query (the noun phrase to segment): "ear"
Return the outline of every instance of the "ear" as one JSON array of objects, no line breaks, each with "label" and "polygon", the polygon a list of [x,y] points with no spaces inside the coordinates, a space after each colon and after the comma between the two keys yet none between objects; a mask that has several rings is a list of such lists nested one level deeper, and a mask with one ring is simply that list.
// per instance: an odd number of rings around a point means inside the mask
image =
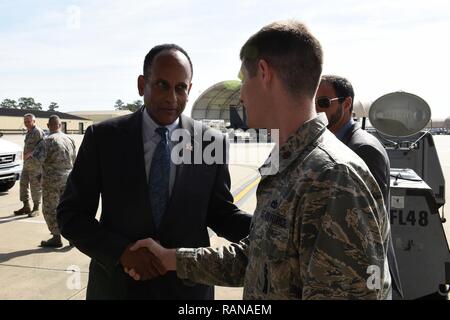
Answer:
[{"label": "ear", "polygon": [[258,63],[258,74],[257,74],[263,82],[263,83],[266,87],[272,80],[274,75],[273,73],[273,70],[269,65],[266,60],[262,59],[260,59]]},{"label": "ear", "polygon": [[138,82],[137,80],[139,95],[142,97],[144,95],[145,83],[145,77],[142,75],[141,74],[138,78]]},{"label": "ear", "polygon": [[344,113],[345,111],[346,113],[350,111],[351,107],[353,101],[351,97],[346,97],[346,99],[344,100],[342,104],[344,109]]},{"label": "ear", "polygon": [[192,87],[192,83],[190,83],[188,89],[188,95],[189,95]]}]

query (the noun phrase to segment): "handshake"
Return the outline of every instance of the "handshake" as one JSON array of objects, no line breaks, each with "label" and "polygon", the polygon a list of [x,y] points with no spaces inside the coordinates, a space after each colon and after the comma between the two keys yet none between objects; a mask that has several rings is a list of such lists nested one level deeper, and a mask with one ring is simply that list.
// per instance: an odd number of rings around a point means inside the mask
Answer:
[{"label": "handshake", "polygon": [[176,249],[167,249],[162,246],[151,238],[140,240],[135,243],[128,246],[120,258],[120,262],[125,272],[135,280],[138,281],[145,281],[163,275],[168,271],[172,271],[176,270]]}]

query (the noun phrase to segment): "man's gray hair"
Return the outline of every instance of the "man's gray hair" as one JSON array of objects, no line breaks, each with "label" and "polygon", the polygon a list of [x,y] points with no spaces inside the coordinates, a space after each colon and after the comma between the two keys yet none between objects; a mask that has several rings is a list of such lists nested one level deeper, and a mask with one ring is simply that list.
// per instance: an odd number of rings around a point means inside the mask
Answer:
[{"label": "man's gray hair", "polygon": [[30,113],[27,114],[26,115],[25,113],[24,118],[31,117],[33,121],[34,120],[36,119],[36,118],[34,114]]}]

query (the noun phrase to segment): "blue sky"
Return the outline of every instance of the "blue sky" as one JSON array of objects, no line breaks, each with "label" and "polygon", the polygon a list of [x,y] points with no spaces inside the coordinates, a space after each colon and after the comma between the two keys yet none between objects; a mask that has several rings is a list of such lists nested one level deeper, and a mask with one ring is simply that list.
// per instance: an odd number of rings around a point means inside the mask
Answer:
[{"label": "blue sky", "polygon": [[242,1],[163,0],[92,0],[88,1],[38,0],[0,0],[0,99],[32,96],[46,107],[53,100],[60,104],[60,111],[91,110],[110,110],[118,98],[128,102],[139,98],[136,88],[136,78],[141,72],[143,57],[153,45],[168,42],[178,43],[188,51],[194,63],[194,77],[190,100],[191,105],[200,93],[217,82],[236,78],[240,66],[239,49],[248,37],[265,25],[275,20],[295,18],[306,23],[322,44],[325,54],[324,72],[346,76],[353,82],[358,99],[373,100],[386,93],[402,90],[417,94],[426,100],[432,108],[434,119],[450,116],[447,96],[450,71],[449,53],[450,13],[450,0],[389,0],[367,1],[363,0],[317,1],[291,0],[267,1],[246,0]]}]

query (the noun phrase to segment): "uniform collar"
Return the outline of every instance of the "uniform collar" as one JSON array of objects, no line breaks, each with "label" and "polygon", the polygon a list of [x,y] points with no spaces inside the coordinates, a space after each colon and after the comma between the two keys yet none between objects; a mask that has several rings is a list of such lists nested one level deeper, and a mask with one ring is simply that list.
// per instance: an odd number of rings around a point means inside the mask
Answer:
[{"label": "uniform collar", "polygon": [[[279,165],[278,173],[282,172],[295,160],[302,154],[304,150],[318,139],[321,134],[325,131],[328,124],[328,121],[325,113],[319,113],[316,117],[302,124],[294,134],[290,136],[284,144],[280,146],[278,151],[278,146],[275,146],[274,152],[278,152]],[[260,173],[263,167],[268,167],[273,159],[269,158],[260,170]]]}]

